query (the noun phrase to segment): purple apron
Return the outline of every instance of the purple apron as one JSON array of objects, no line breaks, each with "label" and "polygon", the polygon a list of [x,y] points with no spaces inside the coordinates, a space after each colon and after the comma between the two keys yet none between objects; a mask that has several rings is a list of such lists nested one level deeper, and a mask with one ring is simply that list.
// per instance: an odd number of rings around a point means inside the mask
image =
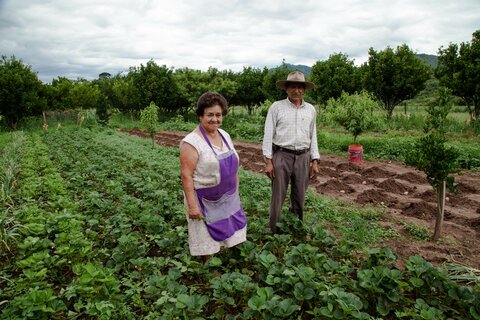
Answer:
[{"label": "purple apron", "polygon": [[201,210],[205,220],[208,231],[214,240],[218,241],[222,241],[232,236],[236,231],[241,229],[246,226],[247,222],[240,200],[237,185],[237,174],[239,163],[238,158],[226,140],[219,131],[223,141],[229,149],[228,152],[218,155],[211,144],[202,127],[198,126],[206,141],[214,153],[219,163],[220,171],[220,183],[214,187],[198,188],[196,191]]}]

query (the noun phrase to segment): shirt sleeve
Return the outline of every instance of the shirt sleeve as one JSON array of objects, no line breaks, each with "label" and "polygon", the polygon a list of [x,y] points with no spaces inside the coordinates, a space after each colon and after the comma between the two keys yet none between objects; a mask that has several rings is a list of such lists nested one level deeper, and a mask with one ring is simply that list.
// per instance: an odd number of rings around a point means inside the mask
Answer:
[{"label": "shirt sleeve", "polygon": [[316,111],[317,110],[313,109],[314,115],[314,119],[312,129],[312,133],[310,150],[311,154],[311,160],[320,160],[320,156],[318,148],[317,138],[316,119],[317,116]]},{"label": "shirt sleeve", "polygon": [[262,150],[263,154],[266,158],[271,159],[273,154],[272,147],[274,130],[273,121],[273,108],[274,104],[269,108],[265,122],[264,130],[264,134],[262,146]]}]

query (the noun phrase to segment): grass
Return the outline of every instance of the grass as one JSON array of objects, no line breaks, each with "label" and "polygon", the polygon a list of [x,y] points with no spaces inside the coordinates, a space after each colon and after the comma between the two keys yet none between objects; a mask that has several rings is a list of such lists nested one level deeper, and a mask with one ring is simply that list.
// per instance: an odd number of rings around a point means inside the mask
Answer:
[{"label": "grass", "polygon": [[[356,141],[363,145],[363,156],[365,160],[382,159],[404,161],[406,155],[412,147],[415,139],[423,135],[423,123],[427,107],[412,103],[407,105],[407,117],[402,106],[398,106],[394,112],[392,119],[374,130],[362,133]],[[480,168],[480,124],[475,127],[466,125],[465,120],[468,116],[464,107],[455,106],[449,116],[450,121],[447,127],[447,138],[450,145],[457,147],[461,154],[460,159],[463,168],[471,170]],[[245,108],[236,106],[234,112],[230,112],[224,119],[223,128],[228,131],[233,139],[243,141],[255,143],[261,143],[263,136],[264,116],[260,110],[249,116]],[[345,155],[348,150],[348,146],[353,142],[353,137],[342,128],[331,123],[325,122],[319,112],[317,128],[319,148],[322,153],[340,154]],[[190,115],[188,123],[184,121],[182,116],[163,114],[159,123],[159,130],[169,130],[189,132],[198,125],[194,115]],[[78,110],[68,112],[47,112],[47,120],[50,130],[55,130],[57,126],[78,125]],[[122,114],[117,112],[112,114],[108,127],[115,129],[141,127],[137,113]],[[34,131],[40,131],[42,123],[40,117],[30,117],[20,122],[18,126],[19,130]],[[83,123],[82,126],[89,127],[94,127],[98,125],[93,121]],[[2,145],[2,139],[8,139],[1,135],[0,140],[0,149]]]},{"label": "grass", "polygon": [[410,235],[413,239],[421,241],[427,241],[431,239],[432,235],[431,236],[431,231],[425,226],[418,225],[413,223],[402,223],[405,229]]},{"label": "grass", "polygon": [[480,270],[467,266],[454,262],[446,262],[441,266],[448,274],[451,280],[460,283],[464,283],[468,285],[480,285]]}]

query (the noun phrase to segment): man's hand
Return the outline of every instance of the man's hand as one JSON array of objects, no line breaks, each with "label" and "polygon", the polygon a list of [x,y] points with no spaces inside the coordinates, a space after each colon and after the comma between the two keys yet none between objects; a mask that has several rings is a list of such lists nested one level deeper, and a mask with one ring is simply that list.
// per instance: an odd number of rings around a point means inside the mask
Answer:
[{"label": "man's hand", "polygon": [[266,165],[265,166],[265,174],[272,180],[273,180],[275,176],[274,172],[274,168],[273,164],[272,159],[265,158]]},{"label": "man's hand", "polygon": [[317,175],[319,171],[318,165],[318,161],[319,160],[315,159],[311,161],[310,166],[310,179],[311,179]]}]

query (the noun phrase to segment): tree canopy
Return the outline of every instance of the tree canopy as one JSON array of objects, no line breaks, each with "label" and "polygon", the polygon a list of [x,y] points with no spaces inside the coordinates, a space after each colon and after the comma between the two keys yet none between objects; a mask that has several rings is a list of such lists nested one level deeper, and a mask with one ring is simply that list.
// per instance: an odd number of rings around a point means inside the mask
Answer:
[{"label": "tree canopy", "polygon": [[[276,86],[276,82],[286,78],[294,66],[283,62],[279,67],[270,69],[265,68],[244,67],[241,72],[221,71],[211,66],[206,72],[187,68],[177,69],[157,65],[152,59],[138,67],[130,67],[128,74],[118,74],[114,76],[107,72],[100,73],[97,79],[90,81],[83,79],[71,80],[61,76],[50,84],[43,85],[31,68],[13,57],[9,59],[3,56],[0,65],[0,113],[12,129],[22,117],[40,113],[44,110],[95,109],[103,122],[107,123],[112,107],[124,112],[139,111],[153,101],[163,112],[181,114],[186,118],[193,109],[199,96],[207,91],[216,91],[225,96],[230,105],[241,105],[246,107],[249,113],[253,113],[254,108],[267,100],[272,101],[284,99],[287,94]],[[325,105],[330,98],[338,99],[344,92],[350,94],[364,90],[372,93],[386,111],[388,118],[392,116],[395,107],[403,101],[414,97],[425,88],[427,81],[450,88],[455,95],[465,101],[472,116],[478,118],[480,110],[480,30],[474,32],[472,41],[439,48],[438,66],[435,71],[436,79],[431,77],[431,68],[405,44],[393,49],[389,47],[379,53],[370,47],[368,61],[357,68],[345,53],[333,53],[326,61],[317,61],[310,70],[310,80],[316,84],[315,89],[306,91],[306,99]]]},{"label": "tree canopy", "polygon": [[268,71],[265,67],[262,71],[262,69],[249,67],[244,67],[242,72],[237,76],[236,81],[238,86],[236,96],[236,102],[241,105],[245,105],[247,108],[249,114],[252,114],[254,107],[259,105],[266,100],[266,96],[262,90],[263,81]]},{"label": "tree canopy", "polygon": [[315,83],[315,87],[310,94],[317,102],[324,104],[331,98],[336,99],[342,95],[342,92],[353,93],[359,90],[359,83],[357,75],[358,74],[353,60],[349,60],[347,55],[342,53],[337,53],[330,55],[329,59],[324,61],[317,61],[313,66],[311,72],[311,80]]},{"label": "tree canopy", "polygon": [[146,106],[150,105],[150,102],[154,102],[158,106],[164,110],[170,112],[178,109],[179,92],[178,87],[173,75],[173,70],[164,66],[158,66],[153,60],[149,60],[146,65],[141,64],[139,68],[130,68],[129,77],[131,77],[135,88],[139,91],[138,101],[135,107],[138,110],[142,109]]},{"label": "tree canopy", "polygon": [[480,113],[480,29],[473,33],[472,41],[459,44],[450,44],[447,48],[441,47],[439,50],[438,65],[435,71],[436,77],[440,80],[440,84],[450,88],[454,94],[464,99],[469,109],[469,111],[477,120]]},{"label": "tree canopy", "polygon": [[412,50],[404,43],[395,50],[389,47],[382,51],[377,52],[371,47],[369,51],[369,59],[361,68],[362,79],[363,87],[374,94],[376,98],[382,102],[388,117],[392,116],[394,108],[404,100],[413,98],[418,93],[425,88],[425,83],[430,77],[430,69],[421,59],[417,58]]},{"label": "tree canopy", "polygon": [[287,68],[286,64],[283,62],[281,66],[277,68],[270,70],[265,76],[263,82],[262,89],[267,99],[271,101],[281,100],[286,98],[286,94],[284,90],[279,89],[276,85],[276,81],[286,79],[291,70]]},{"label": "tree canopy", "polygon": [[8,125],[12,130],[16,130],[18,121],[24,117],[35,114],[41,114],[42,109],[46,104],[46,100],[44,96],[45,91],[42,82],[38,79],[37,74],[31,71],[31,66],[24,64],[21,60],[17,60],[13,55],[10,59],[3,55],[0,61],[0,115],[4,116]]}]

